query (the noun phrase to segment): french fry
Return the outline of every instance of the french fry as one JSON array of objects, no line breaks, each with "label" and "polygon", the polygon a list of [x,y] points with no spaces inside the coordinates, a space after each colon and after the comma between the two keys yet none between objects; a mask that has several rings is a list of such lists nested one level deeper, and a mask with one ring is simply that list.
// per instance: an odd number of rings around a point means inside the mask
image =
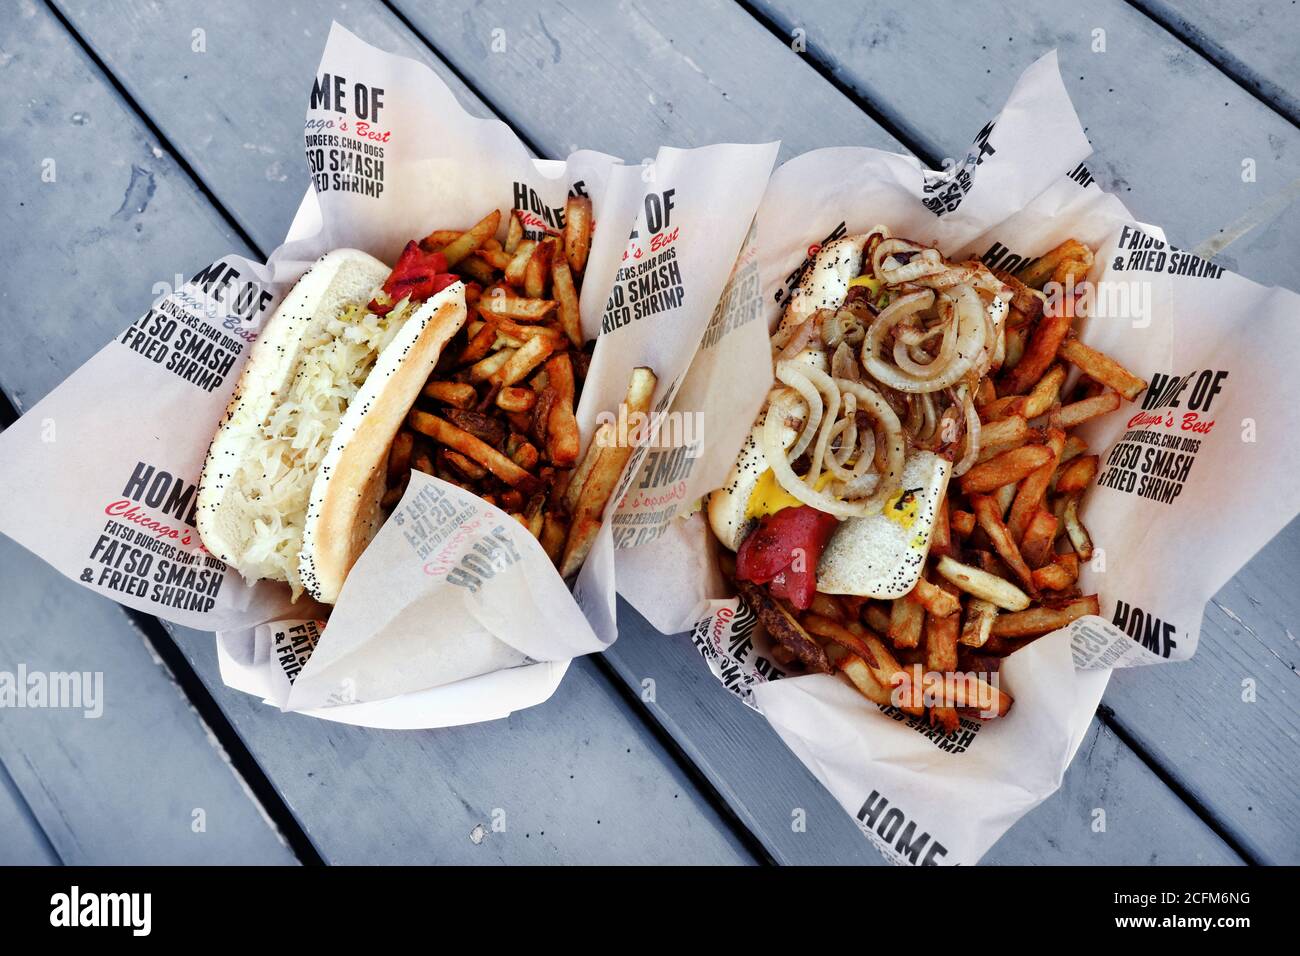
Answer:
[{"label": "french fry", "polygon": [[599,426],[588,447],[586,453],[573,471],[566,489],[564,499],[566,509],[571,512],[576,506],[581,488],[597,459],[601,448],[613,444],[616,439],[616,429],[612,423],[606,422]]},{"label": "french fry", "polygon": [[509,457],[519,466],[530,472],[537,468],[540,461],[540,455],[536,447],[527,441],[520,441],[513,450],[508,449]]},{"label": "french fry", "polygon": [[1078,511],[1080,496],[1078,492],[1067,496],[1061,520],[1065,526],[1066,532],[1075,551],[1082,561],[1090,561],[1093,555],[1093,544],[1089,533],[1079,518]]},{"label": "french fry", "polygon": [[860,656],[849,654],[840,658],[836,663],[837,668],[847,676],[856,689],[872,702],[880,706],[892,706],[892,689],[881,684],[877,679],[874,672]]},{"label": "french fry", "polygon": [[1021,542],[1021,553],[1027,565],[1034,570],[1049,563],[1053,556],[1053,548],[1057,533],[1058,520],[1053,513],[1043,508],[1039,508],[1032,514],[1025,527]]},{"label": "french fry", "polygon": [[896,648],[910,648],[919,646],[926,611],[923,606],[906,596],[894,600],[891,608],[888,635]]},{"label": "french fry", "polygon": [[472,407],[475,403],[477,398],[474,387],[467,383],[435,381],[429,381],[421,392],[424,397],[463,409]]},{"label": "french fry", "polygon": [[1128,400],[1133,401],[1147,385],[1146,381],[1128,371],[1124,366],[1107,355],[1089,347],[1071,335],[1062,343],[1059,352],[1060,357],[1079,368],[1091,378],[1114,390]]},{"label": "french fry", "polygon": [[471,366],[466,373],[471,382],[479,383],[490,380],[510,359],[517,350],[511,349],[501,349],[488,355]]},{"label": "french fry", "polygon": [[463,234],[461,230],[439,229],[431,232],[421,241],[421,245],[428,251],[435,251],[440,250]]},{"label": "french fry", "polygon": [[1099,603],[1097,595],[1090,595],[1075,600],[1062,607],[1041,606],[1019,612],[999,615],[992,628],[992,635],[996,638],[1013,638],[1036,637],[1062,628],[1080,617],[1099,614]]},{"label": "french fry", "polygon": [[1015,415],[1019,415],[1025,404],[1025,396],[1015,395],[1009,395],[994,400],[979,408],[978,411],[983,422],[994,422],[1003,418]]},{"label": "french fry", "polygon": [[1068,239],[1039,258],[1019,270],[1015,275],[1024,285],[1032,289],[1041,290],[1044,284],[1050,280],[1058,265],[1066,259],[1084,259],[1091,261],[1093,254],[1091,249],[1074,239]]},{"label": "french fry", "polygon": [[[632,445],[615,443],[598,449],[598,455],[581,487],[573,514],[573,520],[561,564],[561,575],[566,578],[576,572],[585,558],[599,529],[599,516],[613,492],[624,467],[633,450]],[[652,370],[644,367],[638,367],[633,370],[624,402],[628,410],[629,420],[636,411],[644,415],[650,410],[657,379]]]},{"label": "french fry", "polygon": [[503,271],[509,267],[513,257],[503,249],[496,249],[484,248],[477,251],[474,255],[495,270]]},{"label": "french fry", "polygon": [[1055,560],[1036,569],[1033,573],[1036,587],[1042,590],[1053,590],[1060,591],[1071,587],[1078,581],[1079,563],[1077,554],[1070,553],[1055,556]]},{"label": "french fry", "polygon": [[937,556],[954,553],[946,495],[941,501],[937,509],[929,546],[929,554]]},{"label": "french fry", "polygon": [[1063,296],[1060,301],[1059,308],[1046,310],[1031,333],[1022,356],[1013,369],[1004,374],[998,385],[999,395],[1018,395],[1026,392],[1043,376],[1055,359],[1059,348],[1070,330],[1075,314],[1075,299],[1071,296]]},{"label": "french fry", "polygon": [[1033,593],[1032,575],[1009,529],[1003,521],[996,502],[992,497],[981,495],[972,495],[971,502],[979,525],[988,535],[1000,557],[1010,570],[1018,577],[1025,588]]},{"label": "french fry", "polygon": [[1004,358],[1002,366],[1003,370],[1010,370],[1015,368],[1023,357],[1028,336],[1028,325],[1015,328],[1007,329],[1005,333]]},{"label": "french fry", "polygon": [[413,409],[408,416],[408,422],[412,428],[439,443],[466,456],[484,467],[503,482],[528,495],[540,490],[540,482],[535,476],[521,468],[497,450],[473,435],[436,416]]},{"label": "french fry", "polygon": [[1013,274],[1002,270],[994,269],[994,275],[1013,290],[1013,297],[1010,302],[1010,306],[1021,314],[1021,320],[1013,324],[1018,325],[1036,318],[1042,312],[1044,295],[1040,291],[1031,288]]},{"label": "french fry", "polygon": [[461,274],[463,278],[470,280],[477,284],[488,284],[492,282],[495,274],[491,265],[475,254],[465,258],[455,267],[455,271]]},{"label": "french fry", "polygon": [[1067,436],[1065,444],[1059,457],[1057,474],[1059,475],[1062,466],[1073,459],[1086,452],[1088,447],[1085,441],[1074,434]]},{"label": "french fry", "polygon": [[549,239],[541,242],[535,247],[524,270],[524,291],[527,296],[534,299],[544,299],[551,274],[551,265],[555,250],[555,242]]},{"label": "french fry", "polygon": [[556,397],[547,420],[547,450],[550,461],[558,467],[571,467],[576,463],[580,449],[580,438],[573,408],[575,385],[571,361],[568,353],[560,353],[547,360],[547,373],[550,386],[556,390]]},{"label": "french fry", "polygon": [[503,246],[503,250],[513,256],[519,243],[523,237],[523,229],[517,211],[512,210],[508,227],[506,240]]},{"label": "french fry", "polygon": [[470,229],[439,249],[446,259],[448,266],[455,266],[467,257],[495,235],[499,227],[500,219],[500,209],[495,209]]},{"label": "french fry", "polygon": [[838,622],[815,613],[807,613],[800,618],[800,622],[809,633],[832,641],[865,660],[874,660],[873,654],[862,638]]},{"label": "french fry", "polygon": [[409,475],[411,456],[414,444],[414,437],[409,431],[399,430],[395,436],[390,447],[387,468],[388,482],[392,484],[401,480]]},{"label": "french fry", "polygon": [[557,256],[552,265],[552,289],[557,305],[557,311],[561,327],[575,348],[582,348],[582,335],[579,308],[579,301],[570,266],[564,256]]},{"label": "french fry", "polygon": [[479,328],[470,338],[465,348],[457,358],[457,365],[467,365],[475,363],[487,356],[496,340],[497,336],[497,320],[490,317],[480,324]]},{"label": "french fry", "polygon": [[1061,470],[1056,482],[1056,492],[1061,493],[1070,493],[1085,490],[1093,480],[1099,467],[1099,455],[1088,455],[1077,458]]},{"label": "french fry", "polygon": [[[856,632],[871,651],[874,662],[869,662],[860,658],[877,684],[892,694],[892,690],[905,676],[904,669],[886,644],[875,634],[864,628],[859,628]],[[924,711],[921,706],[904,705],[900,701],[900,709],[915,716],[919,716]],[[891,699],[886,701],[887,706],[895,702]]]},{"label": "french fry", "polygon": [[566,202],[565,208],[564,247],[570,269],[577,274],[584,273],[590,247],[590,242],[593,225],[591,199],[581,196],[570,196]]},{"label": "french fry", "polygon": [[1032,434],[1024,415],[1010,414],[981,426],[980,443],[981,452],[987,449],[1005,450],[1007,446],[1017,446],[1025,443]]},{"label": "french fry", "polygon": [[1119,394],[1112,390],[1108,390],[1099,395],[1081,400],[1061,407],[1049,415],[1049,422],[1055,427],[1067,430],[1089,420],[1112,412],[1119,408],[1121,399]]},{"label": "french fry", "polygon": [[1041,507],[1055,470],[1057,460],[1063,448],[1065,440],[1064,432],[1053,427],[1048,433],[1045,445],[1051,453],[1051,457],[1038,468],[1025,477],[1021,483],[1011,506],[1007,524],[1014,539],[1019,542],[1024,536],[1026,526],[1035,511]]},{"label": "french fry", "polygon": [[503,286],[498,285],[485,289],[477,307],[485,317],[505,317],[527,322],[538,322],[546,320],[556,308],[556,303],[552,300],[528,297],[521,297],[510,292]]},{"label": "french fry", "polygon": [[[926,656],[925,665],[928,671],[943,673],[955,671],[957,667],[957,645],[961,620],[955,612],[942,617],[930,612],[926,616]],[[950,707],[936,707],[931,709],[931,721],[943,728],[945,733],[950,733],[957,728],[958,722],[956,711]],[[955,604],[959,605],[955,596],[948,594]],[[947,593],[940,588],[941,593]]]},{"label": "french fry", "polygon": [[938,573],[962,590],[1008,611],[1021,611],[1030,605],[1030,598],[1020,589],[1008,581],[978,568],[972,567],[945,556],[940,558],[936,568]]},{"label": "french fry", "polygon": [[513,385],[524,378],[547,358],[554,349],[554,342],[544,337],[531,338],[521,347],[511,353],[506,361],[491,374],[488,381],[501,387]]},{"label": "french fry", "polygon": [[435,468],[431,457],[426,447],[417,446],[413,450],[411,458],[411,467],[426,474],[432,475],[435,474]]},{"label": "french fry", "polygon": [[958,480],[964,494],[987,493],[1010,483],[1016,482],[1053,459],[1052,450],[1042,445],[1025,445],[1002,453],[983,463],[975,465]]},{"label": "french fry", "polygon": [[1013,702],[1009,695],[994,687],[975,674],[927,674],[926,668],[919,663],[904,669],[904,675],[894,696],[900,700],[914,702],[924,700],[926,692],[939,695],[942,707],[976,710],[981,718],[1005,717]]},{"label": "french fry", "polygon": [[528,412],[537,401],[537,393],[528,388],[513,386],[505,386],[497,393],[495,404],[506,411],[517,412]]},{"label": "french fry", "polygon": [[966,613],[959,639],[960,644],[976,648],[983,647],[990,637],[992,625],[999,612],[998,607],[994,604],[979,598],[971,597],[967,602]]},{"label": "french fry", "polygon": [[453,468],[465,478],[471,480],[482,480],[488,472],[483,466],[464,455],[451,449],[445,448],[440,450],[440,456]]},{"label": "french fry", "polygon": [[1023,403],[1022,412],[1026,418],[1033,419],[1047,413],[1059,399],[1059,394],[1066,377],[1066,370],[1064,366],[1057,364],[1051,367],[1033,387]]},{"label": "french fry", "polygon": [[564,520],[550,511],[545,511],[540,541],[544,550],[554,565],[558,563],[562,556],[564,545],[568,535],[568,528]]},{"label": "french fry", "polygon": [[950,523],[953,533],[962,538],[969,537],[976,525],[976,519],[972,512],[961,510],[955,510],[950,513]]},{"label": "french fry", "polygon": [[924,575],[918,579],[914,589],[908,597],[913,601],[921,605],[931,616],[942,618],[954,615],[960,610],[960,603],[957,597],[942,587],[927,580]]},{"label": "french fry", "polygon": [[526,267],[537,245],[536,240],[522,239],[515,247],[512,261],[505,271],[504,277],[506,282],[514,286],[522,286],[524,282]]}]

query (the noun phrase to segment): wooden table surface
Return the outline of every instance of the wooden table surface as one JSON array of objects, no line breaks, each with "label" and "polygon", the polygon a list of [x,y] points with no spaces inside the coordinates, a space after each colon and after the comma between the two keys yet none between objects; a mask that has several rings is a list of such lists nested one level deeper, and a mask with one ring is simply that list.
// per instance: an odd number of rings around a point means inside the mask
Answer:
[{"label": "wooden table surface", "polygon": [[[1287,0],[1228,5],[1202,0],[1038,0],[845,4],[796,0],[521,3],[498,0],[312,0],[272,5],[246,0],[12,0],[0,5],[0,178],[0,252],[16,266],[0,278],[0,384],[15,414],[31,406],[148,306],[153,287],[229,251],[262,258],[282,239],[307,179],[298,120],[332,19],[376,45],[427,62],[473,112],[506,120],[539,156],[561,156],[580,144],[638,161],[659,146],[782,139],[782,159],[819,146],[866,145],[911,152],[936,167],[997,112],[1019,73],[1043,52],[1058,48],[1065,81],[1096,149],[1089,168],[1141,218],[1164,226],[1171,240],[1259,281],[1300,290],[1300,57],[1300,12]],[[0,710],[0,863],[882,863],[850,819],[765,724],[715,682],[685,636],[663,637],[621,604],[619,640],[605,656],[578,660],[551,701],[498,722],[428,732],[373,732],[282,713],[221,685],[212,636],[136,616],[66,580],[5,538],[0,540],[0,669],[102,671],[107,704],[99,720],[60,710]],[[1190,663],[1117,672],[1060,791],[1013,827],[985,858],[988,864],[1300,863],[1300,648],[1300,522],[1292,523],[1206,605],[1201,645]],[[1105,833],[1090,826],[1097,807],[1106,809]],[[654,678],[655,700],[642,700],[643,679]]]}]

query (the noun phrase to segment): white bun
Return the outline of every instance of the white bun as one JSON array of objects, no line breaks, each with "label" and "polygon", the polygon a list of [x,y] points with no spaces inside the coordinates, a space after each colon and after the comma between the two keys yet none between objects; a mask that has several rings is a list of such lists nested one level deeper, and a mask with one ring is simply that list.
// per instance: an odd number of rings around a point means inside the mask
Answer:
[{"label": "white bun", "polygon": [[311,332],[356,303],[368,301],[372,291],[384,282],[390,269],[378,259],[355,249],[339,249],[326,254],[300,279],[278,307],[254,345],[208,453],[197,495],[197,527],[205,546],[213,554],[251,579],[266,577],[287,580],[284,570],[245,560],[253,540],[252,513],[237,477],[257,444],[263,440],[262,426],[290,383]]},{"label": "white bun", "polygon": [[345,413],[313,483],[304,529],[299,574],[305,588],[319,601],[334,604],[349,571],[382,524],[380,503],[385,490],[388,451],[395,435],[437,363],[443,347],[466,322],[465,284],[458,282],[429,299],[404,325],[384,351]]}]

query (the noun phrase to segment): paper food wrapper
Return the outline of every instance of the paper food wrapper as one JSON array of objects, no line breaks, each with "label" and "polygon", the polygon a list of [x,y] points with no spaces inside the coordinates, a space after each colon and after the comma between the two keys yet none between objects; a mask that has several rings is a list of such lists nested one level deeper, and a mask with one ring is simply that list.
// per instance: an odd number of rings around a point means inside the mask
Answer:
[{"label": "paper food wrapper", "polygon": [[[634,606],[665,634],[689,630],[718,679],[759,710],[888,858],[904,864],[974,864],[1017,819],[1057,789],[1096,709],[1113,667],[1185,660],[1195,652],[1204,603],[1300,509],[1299,389],[1295,377],[1300,296],[1262,287],[1168,245],[1159,229],[1135,222],[1121,203],[1094,184],[1082,161],[1091,152],[1050,53],[1024,72],[1000,115],[982,129],[968,153],[942,174],[923,169],[914,159],[867,149],[825,149],[802,155],[776,170],[747,241],[673,412],[702,417],[680,465],[661,482],[644,467],[620,520],[636,520],[643,546],[618,552],[619,588]],[[945,254],[1012,270],[1073,236],[1097,249],[1093,299],[1080,336],[1152,383],[1138,399],[1079,432],[1101,458],[1098,479],[1081,508],[1097,550],[1080,574],[1083,593],[1099,593],[1102,613],[1031,643],[1004,660],[999,683],[1016,701],[1006,717],[988,721],[966,720],[948,737],[897,710],[871,704],[839,676],[786,676],[766,654],[769,644],[751,613],[731,597],[715,566],[716,545],[696,502],[724,479],[771,385],[769,335],[808,260],[824,242],[880,223],[899,236],[937,244]]]},{"label": "paper food wrapper", "polygon": [[585,441],[599,412],[617,408],[633,366],[649,365],[661,379],[656,401],[667,405],[685,376],[768,181],[777,144],[717,146],[694,150],[661,149],[651,164],[628,166],[605,154],[579,150],[563,161],[535,160],[505,123],[471,117],[426,65],[373,48],[335,23],[309,94],[303,139],[313,180],[283,244],[262,264],[231,255],[200,269],[183,287],[169,293],[0,436],[0,530],[93,591],[177,624],[217,631],[223,680],[282,708],[374,727],[432,727],[500,717],[549,698],[572,657],[601,650],[615,638],[613,546],[607,527],[570,593],[535,540],[506,513],[445,482],[415,472],[405,495],[352,572],[333,611],[305,598],[294,604],[284,583],[250,583],[204,550],[194,525],[196,487],[207,451],[255,339],[283,296],[318,257],[335,248],[354,246],[392,264],[407,241],[438,228],[467,228],[493,209],[518,211],[529,238],[560,232],[568,195],[590,196],[596,224],[580,302],[585,333],[598,339],[578,413]]}]

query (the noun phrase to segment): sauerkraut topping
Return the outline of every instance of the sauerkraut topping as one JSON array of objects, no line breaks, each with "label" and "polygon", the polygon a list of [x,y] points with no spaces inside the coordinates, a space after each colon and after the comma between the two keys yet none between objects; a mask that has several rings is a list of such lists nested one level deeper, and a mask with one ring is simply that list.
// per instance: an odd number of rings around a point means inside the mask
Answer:
[{"label": "sauerkraut topping", "polygon": [[354,305],[315,327],[303,343],[302,354],[288,386],[260,427],[262,437],[231,483],[234,492],[252,517],[252,537],[241,565],[248,579],[269,578],[289,582],[295,600],[304,589],[297,571],[312,483],[345,413],[383,351],[419,305],[406,298],[383,316],[372,313],[363,305]]}]

